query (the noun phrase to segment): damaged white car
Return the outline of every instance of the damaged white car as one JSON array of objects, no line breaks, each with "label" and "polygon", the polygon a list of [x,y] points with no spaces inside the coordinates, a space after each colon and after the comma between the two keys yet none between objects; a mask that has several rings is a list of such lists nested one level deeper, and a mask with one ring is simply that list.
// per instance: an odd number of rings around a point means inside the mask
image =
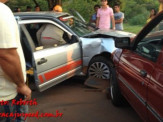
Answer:
[{"label": "damaged white car", "polygon": [[134,34],[120,31],[116,31],[112,30],[104,31],[99,30],[95,31],[92,27],[88,26],[71,15],[67,13],[42,12],[26,12],[24,13],[15,13],[15,17],[18,23],[20,30],[20,38],[24,53],[25,57],[27,70],[27,74],[29,82],[34,82],[39,90],[42,91],[67,79],[81,73],[83,68],[87,66],[86,75],[105,79],[109,79],[110,75],[110,69],[111,61],[110,59],[112,54],[115,50],[114,41],[119,38],[126,37],[134,37]]}]

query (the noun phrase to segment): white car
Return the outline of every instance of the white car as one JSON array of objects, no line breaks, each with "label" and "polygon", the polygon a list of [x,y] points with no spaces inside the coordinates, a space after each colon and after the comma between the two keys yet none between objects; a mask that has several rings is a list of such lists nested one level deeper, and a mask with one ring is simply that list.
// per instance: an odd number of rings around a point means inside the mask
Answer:
[{"label": "white car", "polygon": [[18,23],[20,29],[21,41],[25,57],[29,82],[34,82],[40,91],[46,90],[50,87],[78,74],[82,72],[82,68],[87,67],[87,71],[86,75],[106,79],[110,79],[110,67],[109,63],[111,62],[111,55],[116,49],[114,44],[115,38],[128,37],[134,37],[134,34],[121,31],[110,30],[104,31],[100,30],[96,30],[77,19],[73,16],[67,13],[57,12],[59,13],[51,12],[25,12],[23,13],[15,13],[15,17]]}]

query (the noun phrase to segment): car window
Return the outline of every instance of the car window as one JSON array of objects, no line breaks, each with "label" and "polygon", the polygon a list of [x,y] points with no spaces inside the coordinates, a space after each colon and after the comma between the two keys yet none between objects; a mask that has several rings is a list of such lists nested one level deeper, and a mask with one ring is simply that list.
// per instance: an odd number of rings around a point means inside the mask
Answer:
[{"label": "car window", "polygon": [[32,23],[28,24],[25,24],[25,26],[29,33],[35,45],[36,49],[36,51],[39,50],[46,48],[48,48],[60,46],[66,44],[71,41],[70,40],[71,36],[70,36],[65,32],[61,29],[53,24],[49,23]]},{"label": "car window", "polygon": [[156,32],[162,31],[163,29],[163,21],[161,21],[151,32],[151,33]]},{"label": "car window", "polygon": [[163,21],[162,21],[153,29],[152,30],[152,31],[143,38],[138,44],[136,48],[136,52],[140,55],[154,62],[156,62],[160,52],[163,46]]},{"label": "car window", "polygon": [[64,16],[57,18],[61,21],[70,28],[71,28],[71,30],[79,36],[80,36],[80,37],[92,32],[93,30],[94,32],[94,28],[88,26],[84,23],[80,21],[72,16]]}]

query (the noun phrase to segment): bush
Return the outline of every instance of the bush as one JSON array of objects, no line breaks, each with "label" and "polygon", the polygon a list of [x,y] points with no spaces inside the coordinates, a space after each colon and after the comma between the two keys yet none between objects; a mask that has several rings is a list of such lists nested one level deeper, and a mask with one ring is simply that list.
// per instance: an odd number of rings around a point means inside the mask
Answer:
[{"label": "bush", "polygon": [[137,15],[130,19],[129,19],[128,23],[129,21],[129,24],[134,25],[144,25],[146,22],[148,17],[144,14],[141,14]]},{"label": "bush", "polygon": [[125,15],[126,13],[126,18],[125,19],[130,23],[128,24],[137,25],[144,25],[145,24],[147,19],[148,19],[149,15],[150,12],[146,10],[148,9],[145,7],[145,4],[140,4],[142,5],[137,4],[133,6],[133,4],[131,4],[132,8],[133,9],[127,9]]},{"label": "bush", "polygon": [[[32,7],[32,11],[34,11],[35,4],[34,3],[32,0],[12,0],[6,4],[9,6],[13,11],[15,7],[20,7],[22,12],[25,11],[26,11],[26,6],[31,6]],[[48,9],[48,5],[47,1],[40,0],[36,0],[38,3],[42,11],[47,11]]]},{"label": "bush", "polygon": [[100,2],[96,2],[91,0],[72,0],[70,1],[65,1],[63,5],[63,9],[64,11],[69,12],[69,9],[73,9],[77,11],[82,15],[85,20],[86,18],[86,21],[89,21],[90,17],[94,12],[94,5],[99,3]]}]

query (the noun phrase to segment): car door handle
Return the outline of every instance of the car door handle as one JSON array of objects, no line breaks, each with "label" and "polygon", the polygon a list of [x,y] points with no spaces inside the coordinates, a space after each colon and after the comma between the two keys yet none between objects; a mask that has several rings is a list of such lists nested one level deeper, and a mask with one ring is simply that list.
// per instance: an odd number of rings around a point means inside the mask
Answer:
[{"label": "car door handle", "polygon": [[47,59],[43,58],[41,58],[40,61],[37,62],[38,65],[40,65],[47,62]]},{"label": "car door handle", "polygon": [[147,72],[144,70],[140,70],[140,74],[142,77],[146,77],[147,76]]}]

